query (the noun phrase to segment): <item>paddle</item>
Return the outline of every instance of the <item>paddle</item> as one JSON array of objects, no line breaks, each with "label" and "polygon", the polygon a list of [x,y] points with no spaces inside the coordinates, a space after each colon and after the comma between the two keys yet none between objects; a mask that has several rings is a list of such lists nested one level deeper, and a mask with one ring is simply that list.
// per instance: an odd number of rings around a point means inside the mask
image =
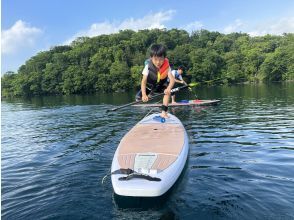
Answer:
[{"label": "paddle", "polygon": [[[119,109],[121,109],[132,105],[142,103],[143,101],[141,100],[137,100],[139,101],[135,101],[118,107],[106,110],[106,112],[115,111]],[[190,84],[178,87],[171,90],[171,92],[172,94],[180,91],[181,90],[192,87],[196,86],[199,83],[190,83]],[[157,97],[164,95],[164,91],[163,93],[157,94],[149,98],[149,100],[151,100]]]}]

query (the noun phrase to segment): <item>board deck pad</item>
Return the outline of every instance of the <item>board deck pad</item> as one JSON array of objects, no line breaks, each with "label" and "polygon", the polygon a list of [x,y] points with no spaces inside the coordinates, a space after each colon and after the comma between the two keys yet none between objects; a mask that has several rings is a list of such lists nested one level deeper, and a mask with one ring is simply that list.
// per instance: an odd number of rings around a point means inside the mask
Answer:
[{"label": "board deck pad", "polygon": [[[182,149],[184,141],[183,127],[175,123],[175,120],[171,119],[167,119],[165,123],[158,122],[151,118],[143,121],[137,125],[122,139],[121,144],[119,151],[119,162],[121,166],[125,169],[129,168],[134,169],[136,154],[147,154],[151,152],[157,154],[157,160],[154,161],[152,169],[165,169],[174,161],[173,158],[178,156]],[[165,161],[160,161],[163,159]]]},{"label": "board deck pad", "polygon": [[136,172],[140,172],[145,173],[150,172],[150,169],[152,169],[152,165],[153,165],[157,158],[157,154],[151,153],[138,153],[140,154],[136,154],[135,158],[134,169]]}]

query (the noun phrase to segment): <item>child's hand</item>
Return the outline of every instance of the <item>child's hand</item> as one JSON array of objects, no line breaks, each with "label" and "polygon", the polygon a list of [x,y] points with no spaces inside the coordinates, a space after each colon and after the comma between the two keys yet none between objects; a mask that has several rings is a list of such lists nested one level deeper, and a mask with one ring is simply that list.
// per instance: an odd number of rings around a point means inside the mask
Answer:
[{"label": "child's hand", "polygon": [[170,95],[171,94],[171,90],[172,89],[168,88],[164,90],[164,94],[166,95]]},{"label": "child's hand", "polygon": [[149,99],[147,95],[142,95],[142,100],[143,102],[147,102]]}]

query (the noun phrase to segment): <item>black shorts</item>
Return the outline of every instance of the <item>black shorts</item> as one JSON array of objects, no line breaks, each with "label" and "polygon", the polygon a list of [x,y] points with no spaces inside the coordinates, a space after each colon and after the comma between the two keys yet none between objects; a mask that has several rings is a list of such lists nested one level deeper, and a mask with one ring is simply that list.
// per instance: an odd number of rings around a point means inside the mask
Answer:
[{"label": "black shorts", "polygon": [[[162,84],[158,84],[150,88],[151,87],[146,87],[146,95],[151,95],[151,96],[156,93],[163,93],[166,88],[167,88],[168,84],[169,83],[166,83]],[[135,97],[136,101],[140,101],[142,98],[142,93],[141,88],[137,93]]]}]

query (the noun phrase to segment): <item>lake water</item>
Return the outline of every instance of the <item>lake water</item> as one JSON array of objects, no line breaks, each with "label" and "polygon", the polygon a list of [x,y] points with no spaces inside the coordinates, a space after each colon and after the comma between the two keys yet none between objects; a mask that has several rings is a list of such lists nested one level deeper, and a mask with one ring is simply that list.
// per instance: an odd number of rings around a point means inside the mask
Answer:
[{"label": "lake water", "polygon": [[[113,156],[119,142],[126,132],[148,113],[149,109],[130,107],[108,114],[104,113],[108,109],[132,101],[134,93],[107,95],[75,96],[67,96],[6,100],[2,101],[1,137],[2,167],[2,219],[183,219],[294,219],[294,82],[285,84],[224,86],[220,87],[198,87],[194,91],[200,99],[221,99],[221,104],[217,106],[176,108],[171,111],[183,122],[189,137],[190,150],[185,168],[180,178],[170,192],[162,198],[152,201],[123,199],[114,195],[109,176],[102,185],[102,178],[109,173]],[[185,92],[176,98],[180,99],[195,98],[194,94]]]}]

